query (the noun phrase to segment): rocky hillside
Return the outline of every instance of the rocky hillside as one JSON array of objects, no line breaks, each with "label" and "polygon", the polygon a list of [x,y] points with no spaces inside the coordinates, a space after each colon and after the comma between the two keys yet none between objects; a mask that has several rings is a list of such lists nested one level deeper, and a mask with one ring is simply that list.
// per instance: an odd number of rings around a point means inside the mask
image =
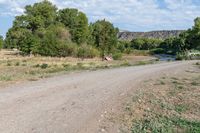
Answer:
[{"label": "rocky hillside", "polygon": [[120,32],[118,33],[118,37],[120,40],[124,40],[131,41],[132,39],[141,38],[152,38],[165,39],[170,37],[174,37],[178,36],[182,31],[183,33],[183,30],[170,30],[168,31],[159,31],[143,32],[130,32],[126,31]]}]

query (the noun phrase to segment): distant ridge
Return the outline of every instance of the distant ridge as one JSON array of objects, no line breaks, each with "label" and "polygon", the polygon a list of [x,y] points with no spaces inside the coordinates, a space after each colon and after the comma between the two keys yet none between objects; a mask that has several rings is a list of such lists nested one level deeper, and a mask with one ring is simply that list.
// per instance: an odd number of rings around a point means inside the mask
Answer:
[{"label": "distant ridge", "polygon": [[124,40],[131,41],[132,39],[141,38],[152,38],[161,39],[165,39],[171,37],[176,37],[181,33],[185,31],[183,30],[161,30],[163,31],[158,31],[142,32],[137,32],[121,31],[119,32],[118,35],[119,40]]}]

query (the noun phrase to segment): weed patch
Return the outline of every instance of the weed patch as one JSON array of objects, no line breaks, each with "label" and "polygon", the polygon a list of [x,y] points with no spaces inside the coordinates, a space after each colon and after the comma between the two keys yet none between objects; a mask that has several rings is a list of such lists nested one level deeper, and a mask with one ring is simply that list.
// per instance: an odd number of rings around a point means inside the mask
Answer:
[{"label": "weed patch", "polygon": [[1,76],[0,77],[0,81],[11,81],[12,79],[12,77],[7,75],[3,75]]},{"label": "weed patch", "polygon": [[[132,103],[131,103],[125,107],[127,114],[126,118],[130,117],[129,124],[131,120],[132,125],[127,125],[132,133],[191,133],[200,133],[200,111],[196,111],[200,108],[199,98],[200,92],[198,91],[200,79],[194,76],[194,77],[187,76],[187,82],[183,82],[185,78],[169,77],[165,77],[161,80],[157,80],[149,82],[144,83],[148,90],[149,91],[141,91],[136,93],[132,99]],[[151,88],[149,87],[154,81],[156,85]],[[196,119],[190,119],[191,115]],[[186,74],[194,75],[194,73],[188,73]],[[190,86],[193,85],[193,88]]]}]

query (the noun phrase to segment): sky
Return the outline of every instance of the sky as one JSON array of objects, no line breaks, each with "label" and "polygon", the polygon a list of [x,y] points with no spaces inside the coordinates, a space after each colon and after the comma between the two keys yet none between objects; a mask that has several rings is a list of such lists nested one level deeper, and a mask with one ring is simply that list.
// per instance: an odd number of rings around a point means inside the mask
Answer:
[{"label": "sky", "polygon": [[[113,23],[117,27],[122,30],[135,31],[142,31],[165,30],[182,30],[186,29],[191,28],[193,24],[193,20],[200,15],[200,0],[48,0],[55,4],[59,9],[68,8],[77,8],[87,14],[90,22],[93,22],[99,19],[105,19]],[[15,16],[23,14],[25,5],[26,6],[42,0],[0,0],[0,35],[4,36],[9,28],[12,27],[12,23],[15,17]]]}]

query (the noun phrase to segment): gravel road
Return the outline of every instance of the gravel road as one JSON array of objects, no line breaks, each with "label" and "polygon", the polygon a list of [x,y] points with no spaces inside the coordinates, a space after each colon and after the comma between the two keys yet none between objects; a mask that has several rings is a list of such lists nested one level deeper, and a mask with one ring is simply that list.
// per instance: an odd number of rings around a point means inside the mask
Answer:
[{"label": "gravel road", "polygon": [[194,62],[190,61],[191,62],[173,62],[142,66],[100,70],[88,72],[89,71],[68,74],[31,82],[10,86],[0,90],[0,132],[3,133],[86,133],[105,132],[100,130],[99,126],[102,115],[105,111],[108,111],[115,107],[120,101],[119,99],[131,90],[134,91],[134,88],[140,83],[145,80],[159,75],[164,72],[178,72],[187,69]]}]

